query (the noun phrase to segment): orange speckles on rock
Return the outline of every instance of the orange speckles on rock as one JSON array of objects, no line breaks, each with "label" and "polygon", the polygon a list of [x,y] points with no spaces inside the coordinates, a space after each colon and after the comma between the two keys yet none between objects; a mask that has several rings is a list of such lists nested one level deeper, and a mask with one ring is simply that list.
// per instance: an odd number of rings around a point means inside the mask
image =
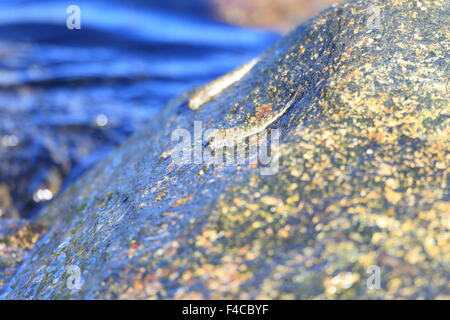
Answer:
[{"label": "orange speckles on rock", "polygon": [[258,119],[260,119],[264,117],[272,111],[272,105],[270,104],[262,104],[264,105],[260,105],[257,109],[255,116]]},{"label": "orange speckles on rock", "polygon": [[177,208],[183,205],[192,200],[192,197],[187,197],[179,199],[172,204],[173,209],[174,208]]}]

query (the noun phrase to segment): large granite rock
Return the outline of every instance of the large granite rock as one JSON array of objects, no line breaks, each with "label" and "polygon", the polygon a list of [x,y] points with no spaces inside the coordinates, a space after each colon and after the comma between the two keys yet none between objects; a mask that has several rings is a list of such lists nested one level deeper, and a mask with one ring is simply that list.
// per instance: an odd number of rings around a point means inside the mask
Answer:
[{"label": "large granite rock", "polygon": [[[335,7],[301,26],[264,53],[260,61],[248,75],[197,111],[188,110],[184,97],[174,100],[140,132],[125,143],[121,148],[78,181],[59,199],[40,215],[38,221],[52,227],[36,244],[4,291],[4,298],[369,298],[449,298],[450,238],[450,195],[448,181],[450,158],[450,112],[448,92],[449,38],[449,1],[386,0],[382,1],[357,0]],[[259,167],[252,165],[222,165],[188,164],[177,166],[164,156],[172,148],[171,134],[176,127],[192,130],[194,121],[202,121],[205,127],[228,127],[248,124],[281,108],[300,84],[303,88],[294,105],[269,128],[280,128],[279,171],[273,175],[262,175]],[[81,278],[74,290],[69,268],[80,268]],[[376,274],[374,264],[381,272],[380,288],[367,288]],[[380,21],[375,18],[371,5],[380,6]]]}]

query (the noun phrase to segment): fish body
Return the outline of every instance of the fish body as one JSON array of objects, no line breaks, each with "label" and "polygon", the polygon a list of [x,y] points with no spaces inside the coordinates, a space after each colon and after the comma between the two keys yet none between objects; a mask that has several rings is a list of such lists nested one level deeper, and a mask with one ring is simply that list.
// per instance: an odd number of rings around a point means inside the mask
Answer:
[{"label": "fish body", "polygon": [[191,110],[196,110],[213,99],[230,86],[241,79],[259,62],[260,58],[255,58],[250,61],[237,69],[195,90],[189,100],[188,105]]},{"label": "fish body", "polygon": [[265,116],[257,121],[244,126],[242,126],[227,128],[217,130],[212,136],[212,140],[208,145],[212,150],[227,146],[233,146],[242,141],[248,137],[252,136],[264,130],[269,126],[276,121],[294,104],[298,97],[302,88],[300,85],[296,90],[296,91],[288,102],[288,103],[278,110]]}]

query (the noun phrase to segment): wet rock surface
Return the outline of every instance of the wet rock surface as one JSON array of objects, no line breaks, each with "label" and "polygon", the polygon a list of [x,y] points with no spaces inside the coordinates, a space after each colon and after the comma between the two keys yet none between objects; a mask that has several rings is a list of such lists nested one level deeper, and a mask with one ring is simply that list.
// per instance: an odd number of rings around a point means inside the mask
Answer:
[{"label": "wet rock surface", "polygon": [[34,245],[42,235],[46,233],[47,230],[45,226],[22,219],[5,219],[0,221],[0,292],[9,280],[23,260],[26,253],[32,249]]},{"label": "wet rock surface", "polygon": [[[147,126],[77,182],[62,197],[39,214],[38,223],[49,225],[49,233],[37,242],[3,292],[4,298],[307,298],[449,298],[450,252],[450,194],[448,182],[450,158],[450,107],[448,94],[449,48],[448,1],[377,1],[357,0],[332,8],[297,29],[263,54],[260,61],[248,75],[197,111],[188,110],[186,96],[173,100]],[[175,164],[161,155],[172,148],[171,134],[175,128],[193,129],[194,121],[202,121],[205,127],[216,128],[246,125],[282,107],[299,85],[304,89],[295,104],[269,128],[281,130],[281,146],[277,153],[280,166],[277,174],[265,176],[253,164],[235,165]],[[78,290],[68,289],[66,269],[70,265],[81,269],[82,287]],[[381,271],[380,289],[367,288],[368,267],[377,265]],[[368,26],[371,4],[380,6],[381,23],[376,29]]]}]

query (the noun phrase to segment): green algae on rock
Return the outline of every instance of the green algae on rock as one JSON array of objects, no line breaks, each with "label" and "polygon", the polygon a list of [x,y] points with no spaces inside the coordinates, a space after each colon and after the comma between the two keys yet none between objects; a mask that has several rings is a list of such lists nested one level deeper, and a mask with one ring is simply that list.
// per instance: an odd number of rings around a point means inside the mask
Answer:
[{"label": "green algae on rock", "polygon": [[[38,241],[2,294],[7,298],[208,298],[270,299],[360,298],[450,298],[450,192],[448,181],[450,170],[450,103],[448,94],[449,38],[449,1],[388,0],[380,1],[357,0],[332,8],[301,26],[264,53],[249,74],[197,111],[187,110],[186,95],[173,101],[142,131],[133,137],[105,161],[74,184],[70,190],[41,214],[38,221],[52,227],[47,235]],[[194,164],[175,165],[162,156],[171,146],[171,134],[175,128],[192,128],[194,120],[207,125],[229,127],[249,124],[262,114],[279,110],[300,84],[304,90],[296,103],[269,128],[281,128],[280,165],[278,175],[261,176],[258,169],[251,165],[213,166]],[[82,285],[78,291],[68,288],[66,267],[74,265],[81,269]],[[381,269],[380,289],[369,289],[367,269],[374,264]],[[380,28],[367,28],[371,4],[380,7]]]}]

